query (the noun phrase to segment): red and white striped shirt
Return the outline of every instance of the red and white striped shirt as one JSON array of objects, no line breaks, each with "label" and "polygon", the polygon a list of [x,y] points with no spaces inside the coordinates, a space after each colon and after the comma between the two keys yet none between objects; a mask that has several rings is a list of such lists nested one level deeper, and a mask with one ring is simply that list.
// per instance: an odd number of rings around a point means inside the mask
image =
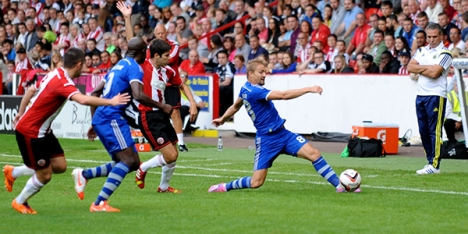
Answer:
[{"label": "red and white striped shirt", "polygon": [[[158,69],[154,67],[150,60],[144,60],[146,61],[142,64],[142,68],[144,72],[143,85],[143,92],[150,97],[156,102],[165,103],[164,96],[164,91],[169,83],[175,86],[182,86],[182,81],[175,71],[169,66],[161,67]],[[140,111],[147,111],[158,110],[158,108],[149,107],[139,103],[138,107]]]},{"label": "red and white striped shirt", "polygon": [[80,40],[85,39],[85,37],[83,33],[79,33],[72,41],[71,43],[71,47],[74,47],[79,48],[78,43]]},{"label": "red and white striped shirt", "polygon": [[[169,57],[169,61],[168,65],[176,72],[176,76],[179,77],[179,71],[178,73],[179,65],[179,56],[180,48],[178,42],[168,39],[166,39],[166,43],[167,42],[170,44],[171,48]],[[146,57],[148,59],[150,59],[150,52],[149,47],[148,45]],[[168,84],[168,86],[171,86],[171,84]]]},{"label": "red and white striped shirt", "polygon": [[42,22],[44,19],[44,17],[43,12],[42,12],[45,6],[42,2],[38,1],[35,3],[34,4],[31,0],[31,7],[35,8],[37,16],[39,16],[39,18]]},{"label": "red and white striped shirt", "polygon": [[61,34],[56,40],[53,45],[66,44],[66,47],[60,49],[60,53],[63,57],[67,49],[69,49],[71,45],[70,39],[68,33],[67,35],[63,35]]},{"label": "red and white striped shirt", "polygon": [[96,29],[97,30],[92,31],[88,34],[86,39],[90,39],[92,38],[96,40],[96,48],[101,51],[104,51],[105,41],[104,43],[103,36],[104,32],[103,31],[99,25]]},{"label": "red and white striped shirt", "polygon": [[18,61],[15,67],[15,72],[19,73],[20,72],[23,70],[32,70],[33,68],[32,64],[31,63],[27,57],[24,60],[20,61]]},{"label": "red and white striped shirt", "polygon": [[35,87],[37,91],[26,108],[25,112],[21,117],[16,125],[16,130],[27,137],[34,138],[41,138],[52,131],[50,127],[52,122],[59,113],[64,103],[74,95],[80,93],[67,73],[62,67],[48,73],[41,81],[36,83]]},{"label": "red and white striped shirt", "polygon": [[400,75],[409,75],[409,72],[407,71],[407,67],[403,66],[401,66],[398,73]]}]

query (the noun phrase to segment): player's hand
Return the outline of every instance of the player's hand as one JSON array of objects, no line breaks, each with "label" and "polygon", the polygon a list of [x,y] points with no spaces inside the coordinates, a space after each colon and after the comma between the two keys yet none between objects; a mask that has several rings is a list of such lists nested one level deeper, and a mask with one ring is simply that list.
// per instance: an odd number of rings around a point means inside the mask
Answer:
[{"label": "player's hand", "polygon": [[93,142],[94,140],[97,136],[97,135],[92,126],[91,125],[87,133],[88,139],[89,141]]},{"label": "player's hand", "polygon": [[190,120],[191,122],[195,121],[196,118],[198,113],[198,109],[197,109],[196,105],[191,105],[190,108],[189,113],[190,111]]},{"label": "player's hand", "polygon": [[171,115],[172,111],[173,111],[173,107],[171,105],[167,104],[163,104],[162,110],[166,113],[170,115]]},{"label": "player's hand", "polygon": [[221,118],[216,118],[218,119],[215,119],[212,121],[212,125],[216,127],[220,127],[219,126],[224,124],[225,121]]},{"label": "player's hand", "polygon": [[324,91],[323,90],[320,86],[312,86],[311,88],[310,86],[309,92],[313,93],[317,93],[320,94]]},{"label": "player's hand", "polygon": [[125,2],[126,1],[118,1],[116,5],[117,7],[121,12],[124,18],[129,17],[130,17],[132,13],[132,9],[131,7],[126,5]]},{"label": "player's hand", "polygon": [[118,95],[114,96],[111,100],[111,105],[114,106],[121,105],[125,105],[131,100],[131,96],[127,93],[121,94],[119,93]]}]

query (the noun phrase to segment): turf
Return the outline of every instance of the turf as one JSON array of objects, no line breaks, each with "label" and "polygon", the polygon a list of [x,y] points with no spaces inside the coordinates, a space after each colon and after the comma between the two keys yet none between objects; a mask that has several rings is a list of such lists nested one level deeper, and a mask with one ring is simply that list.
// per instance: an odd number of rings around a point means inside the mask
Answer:
[{"label": "turf", "polygon": [[[67,157],[69,169],[65,174],[54,175],[53,180],[38,194],[30,200],[30,205],[40,213],[36,215],[22,215],[11,209],[11,202],[24,186],[27,177],[17,179],[13,192],[9,193],[3,188],[0,192],[0,233],[206,233],[443,233],[467,233],[466,216],[468,208],[467,160],[442,161],[442,175],[416,176],[415,169],[421,168],[425,161],[421,158],[392,156],[371,159],[341,158],[336,154],[322,153],[338,173],[350,167],[358,170],[363,177],[362,194],[336,194],[334,188],[318,175],[309,162],[286,156],[280,156],[269,172],[267,181],[261,189],[212,194],[206,192],[210,185],[235,179],[252,173],[254,151],[247,149],[226,149],[220,152],[213,146],[187,143],[191,152],[181,153],[171,185],[182,190],[182,194],[157,194],[161,169],[152,169],[146,180],[147,187],[141,191],[134,183],[134,174],[130,173],[110,200],[110,204],[121,209],[122,213],[89,213],[89,205],[94,201],[104,182],[104,177],[89,181],[84,201],[79,201],[75,193],[70,173],[74,167],[92,167],[108,161],[109,157],[99,141],[92,143],[82,140],[60,139]],[[0,155],[0,165],[8,164],[19,165],[22,161],[13,135],[0,135],[1,148]],[[142,153],[141,158],[146,161],[155,153]]]}]

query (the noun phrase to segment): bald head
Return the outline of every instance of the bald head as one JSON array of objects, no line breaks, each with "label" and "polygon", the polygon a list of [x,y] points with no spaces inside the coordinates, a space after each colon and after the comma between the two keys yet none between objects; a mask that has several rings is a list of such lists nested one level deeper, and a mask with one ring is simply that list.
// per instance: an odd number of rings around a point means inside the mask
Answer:
[{"label": "bald head", "polygon": [[128,49],[127,56],[130,57],[134,58],[140,64],[144,62],[146,51],[146,44],[142,38],[140,37],[134,37],[128,41]]},{"label": "bald head", "polygon": [[167,31],[164,25],[163,24],[159,24],[155,27],[154,31],[154,35],[156,39],[160,39],[165,40],[166,38],[166,33]]}]

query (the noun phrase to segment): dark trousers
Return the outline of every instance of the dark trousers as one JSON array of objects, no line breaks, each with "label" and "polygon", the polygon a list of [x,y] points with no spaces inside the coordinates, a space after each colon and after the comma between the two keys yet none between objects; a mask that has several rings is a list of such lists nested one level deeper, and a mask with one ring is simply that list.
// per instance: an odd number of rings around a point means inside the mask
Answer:
[{"label": "dark trousers", "polygon": [[[186,106],[181,106],[180,111],[180,115],[183,123],[186,116],[190,115],[190,107]],[[188,121],[186,126],[183,126],[183,129],[186,130],[191,130],[191,124],[195,124],[198,116],[198,113],[197,116],[194,121]],[[198,112],[200,111],[200,108],[197,108]]]},{"label": "dark trousers", "polygon": [[456,121],[452,119],[446,119],[444,124],[444,128],[448,139],[450,141],[454,141],[456,140],[455,135],[456,132],[459,131],[463,132],[463,127],[461,126],[459,130],[457,130],[455,129],[455,125]]},{"label": "dark trousers", "polygon": [[428,163],[434,166],[434,168],[439,168],[440,160],[440,151],[442,144],[442,139],[441,141],[443,123],[445,115],[445,109],[446,99],[442,97],[438,96],[417,96],[416,101],[416,109],[420,134],[422,143],[425,151]]},{"label": "dark trousers", "polygon": [[226,111],[233,103],[233,98],[234,100],[233,93],[233,86],[231,85],[229,86],[221,86],[220,88],[220,92],[219,96],[220,100],[219,116],[221,117]]}]

